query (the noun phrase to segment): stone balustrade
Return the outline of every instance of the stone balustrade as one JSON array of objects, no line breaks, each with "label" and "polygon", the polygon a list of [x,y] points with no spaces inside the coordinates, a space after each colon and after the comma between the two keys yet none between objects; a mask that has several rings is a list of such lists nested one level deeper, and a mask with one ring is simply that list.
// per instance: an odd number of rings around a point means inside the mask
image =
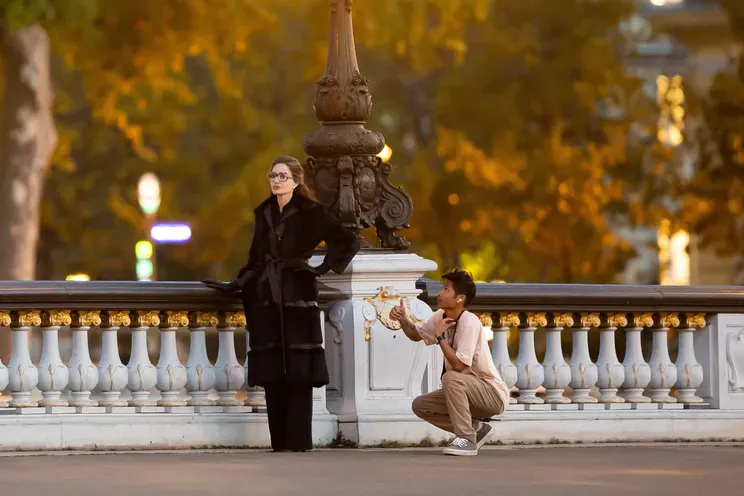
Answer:
[{"label": "stone balustrade", "polygon": [[[32,449],[150,447],[268,446],[269,438],[262,390],[245,386],[247,331],[241,303],[196,283],[126,282],[0,282],[0,350],[9,360],[0,366],[0,450]],[[492,333],[492,355],[499,371],[513,392],[510,404],[497,427],[503,442],[558,439],[567,441],[744,438],[744,288],[687,288],[631,286],[480,284],[472,309]],[[413,318],[423,322],[431,313],[439,282],[418,279],[432,264],[413,255],[365,254],[354,260],[350,275],[324,277],[320,292],[321,316],[332,383],[314,392],[314,433],[317,444],[328,444],[339,434],[365,445],[383,441],[418,442],[425,436],[437,440],[445,434],[418,420],[409,409],[414,396],[438,387],[443,358],[436,348],[408,341],[397,324],[389,318],[389,310],[403,298]]]},{"label": "stone balustrade", "polygon": [[[478,284],[478,294],[473,309],[493,334],[492,355],[497,368],[512,391],[510,411],[691,409],[718,407],[719,399],[710,386],[720,382],[720,374],[731,376],[744,362],[735,358],[738,348],[726,347],[724,361],[711,355],[719,351],[710,348],[711,334],[720,334],[708,324],[710,319],[719,324],[720,318],[739,320],[744,300],[744,288],[717,288],[595,285]],[[421,280],[418,284],[424,300],[433,300],[441,285],[433,281]],[[509,354],[509,336],[518,335],[518,354],[515,361]],[[545,350],[540,358],[536,352],[535,334],[544,332]],[[589,337],[598,333],[598,349],[590,350]],[[571,339],[571,350],[563,350],[563,342]],[[707,368],[698,360],[697,353],[704,355]],[[618,356],[617,345],[623,346],[624,356]],[[674,336],[674,347],[670,346],[670,334]],[[644,349],[643,343],[650,344],[650,352]]]},{"label": "stone balustrade", "polygon": [[[704,381],[704,369],[695,357],[694,333],[707,326],[704,313],[663,313],[585,312],[581,313],[561,312],[500,312],[494,324],[492,313],[480,312],[480,317],[493,331],[492,357],[507,385],[515,391],[509,410],[567,410],[612,409],[681,409],[687,406],[711,406],[695,393]],[[509,354],[508,337],[510,333],[519,335],[519,353],[514,363]],[[678,337],[677,361],[671,362],[667,335],[674,331]],[[642,332],[652,333],[653,345],[649,360],[645,360],[642,345]],[[545,332],[544,358],[540,361],[535,346],[535,332]],[[599,333],[599,348],[594,360],[590,351],[588,334]],[[563,333],[571,334],[572,348],[568,354],[564,352],[562,342]],[[624,357],[617,356],[616,345],[617,339],[625,339]],[[536,394],[539,388],[545,393]]]},{"label": "stone balustrade", "polygon": [[[222,311],[94,310],[49,309],[0,311],[0,328],[9,331],[12,338],[12,354],[8,366],[0,365],[0,391],[7,389],[12,399],[0,406],[0,414],[86,413],[251,412],[253,407],[264,406],[260,391],[252,389],[249,401],[236,399],[246,381],[247,362],[239,363],[234,338],[236,332],[246,333],[245,315],[241,312]],[[59,345],[59,330],[68,326],[72,335],[72,351],[67,365],[61,360]],[[185,364],[179,360],[175,333],[181,329],[188,330],[190,337],[189,359]],[[156,365],[151,361],[147,347],[147,334],[149,329],[158,329],[160,334],[160,354]],[[217,360],[212,364],[207,356],[206,333],[212,329],[220,334]],[[90,333],[101,333],[100,361],[96,364],[92,362],[88,339]],[[41,360],[35,365],[31,359],[31,337],[38,331],[42,338]],[[127,363],[123,364],[119,351],[120,334],[131,340],[131,354]],[[41,400],[31,398],[35,389],[40,392]],[[210,392],[216,393],[217,399],[210,399]],[[241,352],[241,360],[245,360],[246,354]],[[98,400],[91,398],[95,390]]]}]

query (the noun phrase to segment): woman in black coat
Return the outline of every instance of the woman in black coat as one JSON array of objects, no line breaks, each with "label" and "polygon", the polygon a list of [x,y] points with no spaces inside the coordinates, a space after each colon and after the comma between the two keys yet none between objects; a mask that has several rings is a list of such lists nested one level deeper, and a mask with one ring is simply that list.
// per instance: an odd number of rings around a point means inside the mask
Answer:
[{"label": "woman in black coat", "polygon": [[[273,195],[255,209],[254,234],[247,265],[241,269],[232,283],[206,282],[211,286],[230,291],[241,290],[249,331],[248,386],[262,386],[265,390],[272,449],[276,451],[303,451],[312,449],[312,389],[328,385],[329,379],[319,317],[317,277],[331,271],[341,274],[361,247],[355,235],[317,203],[304,182],[304,170],[296,158],[283,156],[276,159],[268,176]],[[319,267],[311,267],[307,262],[319,244],[324,241],[327,248],[324,260]]]}]

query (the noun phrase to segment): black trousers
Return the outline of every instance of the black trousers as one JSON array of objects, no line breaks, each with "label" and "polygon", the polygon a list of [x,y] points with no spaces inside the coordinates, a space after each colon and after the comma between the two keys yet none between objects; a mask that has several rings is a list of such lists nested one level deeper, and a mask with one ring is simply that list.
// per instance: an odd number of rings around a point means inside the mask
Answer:
[{"label": "black trousers", "polygon": [[295,451],[309,450],[313,449],[312,432],[313,389],[311,385],[301,385],[282,383],[265,385],[265,395],[271,440],[271,446],[274,451],[290,450]]}]

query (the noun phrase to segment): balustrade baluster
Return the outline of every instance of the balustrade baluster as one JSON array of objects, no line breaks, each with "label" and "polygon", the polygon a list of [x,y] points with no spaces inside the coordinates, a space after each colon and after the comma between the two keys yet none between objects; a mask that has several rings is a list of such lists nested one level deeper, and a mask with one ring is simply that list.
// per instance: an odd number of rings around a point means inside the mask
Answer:
[{"label": "balustrade baluster", "polygon": [[60,399],[62,394],[69,382],[69,372],[67,367],[62,361],[60,355],[58,334],[61,327],[69,326],[72,321],[70,310],[56,310],[42,313],[42,354],[38,365],[39,379],[37,387],[41,391],[42,399],[38,404],[43,407],[66,407],[68,402]]},{"label": "balustrade baluster", "polygon": [[618,389],[625,379],[625,370],[622,364],[618,361],[615,343],[615,334],[618,327],[625,327],[628,323],[626,314],[622,313],[607,314],[607,325],[600,330],[600,345],[597,363],[596,362],[598,376],[597,385],[600,395],[599,401],[603,403],[625,403],[624,399],[617,395]]},{"label": "balustrade baluster", "polygon": [[81,408],[97,406],[97,401],[90,399],[91,393],[98,383],[98,370],[91,360],[88,343],[88,333],[91,326],[101,326],[101,320],[100,311],[92,311],[73,312],[71,325],[72,335],[72,355],[68,366],[69,380],[68,387],[71,393],[70,406]]},{"label": "balustrade baluster", "polygon": [[219,398],[217,404],[221,406],[243,406],[243,402],[236,399],[237,392],[242,388],[244,381],[244,369],[237,360],[235,347],[234,336],[236,328],[245,328],[246,320],[244,313],[228,313],[221,316],[218,330],[219,334],[219,341],[218,356],[214,367],[216,374],[216,387]]},{"label": "balustrade baluster", "polygon": [[208,399],[210,389],[214,387],[216,380],[215,368],[208,359],[206,345],[206,329],[218,326],[219,321],[216,313],[204,312],[196,312],[189,315],[190,335],[190,351],[188,361],[186,365],[187,375],[186,389],[190,392],[191,398],[188,404],[194,406],[207,406],[214,405],[214,401]]},{"label": "balustrade baluster", "polygon": [[265,408],[266,404],[265,399],[265,392],[263,388],[259,386],[253,386],[255,387],[248,386],[248,357],[250,349],[249,338],[250,340],[250,334],[248,329],[246,326],[246,358],[244,364],[244,373],[246,388],[246,398],[245,405],[253,407],[255,412],[255,408]]},{"label": "balustrade baluster", "polygon": [[625,379],[623,383],[623,395],[626,401],[630,403],[650,403],[651,399],[643,395],[643,392],[650,382],[651,378],[651,371],[643,356],[641,340],[641,333],[644,327],[652,328],[654,324],[652,313],[634,314],[634,327],[626,330],[626,351],[623,363],[625,374]]},{"label": "balustrade baluster", "polygon": [[651,371],[651,380],[649,386],[651,390],[651,401],[659,403],[676,403],[677,399],[670,395],[671,387],[677,382],[677,369],[670,359],[668,347],[668,333],[671,327],[678,327],[680,323],[678,313],[666,313],[661,315],[659,328],[653,329],[653,342],[652,355],[649,363]]},{"label": "balustrade baluster", "polygon": [[31,400],[31,392],[36,386],[38,382],[38,369],[32,362],[30,356],[30,340],[32,327],[37,327],[41,325],[41,312],[37,311],[11,312],[12,350],[11,360],[8,365],[10,393],[12,398],[8,406],[16,408],[37,407],[37,402]]},{"label": "balustrade baluster", "polygon": [[179,398],[181,389],[185,386],[187,379],[186,367],[179,361],[177,350],[176,333],[177,329],[188,326],[189,320],[186,312],[167,312],[167,319],[161,323],[160,334],[161,340],[160,355],[157,367],[157,379],[156,386],[161,394],[161,399],[158,403],[159,406],[170,407],[186,406],[186,400]]},{"label": "balustrade baluster", "polygon": [[122,327],[130,327],[131,321],[128,311],[108,311],[103,314],[101,330],[102,334],[102,347],[101,358],[98,365],[98,384],[101,391],[101,399],[98,405],[110,408],[117,407],[126,407],[128,402],[120,399],[121,391],[126,388],[128,381],[128,370],[121,361],[118,346],[118,330]]},{"label": "balustrade baluster", "polygon": [[678,353],[677,359],[675,363],[678,377],[675,386],[677,393],[677,398],[678,402],[688,404],[702,403],[704,399],[695,395],[696,391],[704,381],[704,372],[703,368],[696,358],[694,348],[694,333],[697,328],[704,328],[706,325],[705,314],[691,314],[686,316],[685,322],[687,326],[677,329],[679,338]]},{"label": "balustrade baluster", "polygon": [[570,363],[572,379],[569,385],[572,389],[572,402],[581,404],[592,403],[597,403],[598,399],[590,396],[591,389],[596,383],[598,376],[597,367],[592,361],[589,351],[588,338],[588,332],[591,328],[600,326],[600,320],[599,313],[581,313],[581,327],[573,330],[573,339],[572,354]]},{"label": "balustrade baluster", "polygon": [[[9,376],[7,367],[2,363],[2,360],[0,360],[0,396],[4,392],[7,387],[9,383]],[[10,318],[8,314],[0,311],[0,336],[2,336],[4,332],[4,327],[9,326],[10,322]],[[9,406],[7,401],[3,400],[0,400],[0,408],[6,408]],[[2,323],[6,317],[7,319],[7,324]]]},{"label": "balustrade baluster", "polygon": [[[495,365],[502,379],[510,390],[514,387],[517,381],[517,369],[510,357],[508,347],[508,331],[513,327],[519,327],[520,323],[519,313],[513,312],[511,313],[501,313],[499,319],[500,327],[493,328],[494,336],[492,342],[492,357]],[[510,404],[517,404],[516,398],[510,396],[509,400]]]},{"label": "balustrade baluster", "polygon": [[[148,351],[147,336],[149,329],[160,325],[159,311],[138,311],[136,315],[135,326],[130,328],[132,336],[132,347],[130,359],[127,365],[128,377],[127,387],[131,392],[132,398],[129,402],[131,406],[140,407],[154,407],[157,403],[150,399],[151,391],[157,383],[157,370],[150,360]],[[163,319],[168,319],[166,314]]]},{"label": "balustrade baluster", "polygon": [[569,365],[565,361],[562,350],[561,335],[564,328],[573,326],[574,322],[573,317],[571,313],[555,313],[553,316],[553,325],[546,328],[546,351],[543,366],[545,378],[543,384],[546,390],[545,402],[552,404],[560,404],[571,403],[570,399],[564,396],[564,391],[570,382],[571,378],[571,370]]},{"label": "balustrade baluster", "polygon": [[519,389],[518,403],[531,404],[540,404],[545,403],[543,399],[536,396],[537,388],[543,383],[544,377],[543,366],[538,362],[535,349],[534,334],[538,327],[543,327],[547,326],[546,312],[540,313],[530,313],[527,315],[526,326],[519,329],[520,335],[520,346],[516,364],[518,377],[516,385]]}]

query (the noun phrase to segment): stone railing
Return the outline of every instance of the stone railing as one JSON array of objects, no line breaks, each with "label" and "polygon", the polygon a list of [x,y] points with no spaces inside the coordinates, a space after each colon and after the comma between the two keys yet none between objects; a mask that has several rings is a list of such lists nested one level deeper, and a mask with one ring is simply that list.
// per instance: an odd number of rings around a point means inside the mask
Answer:
[{"label": "stone railing", "polygon": [[[740,378],[744,365],[743,325],[744,287],[678,287],[656,286],[507,284],[480,284],[472,308],[493,333],[492,354],[495,363],[506,383],[514,391],[509,410],[547,411],[562,410],[638,410],[645,409],[725,408],[744,409],[744,379]],[[433,305],[441,283],[422,279],[417,285],[423,291],[420,298]],[[510,355],[508,335],[517,335],[519,343],[515,362]],[[535,345],[536,333],[544,334],[544,352],[539,359]],[[589,336],[599,334],[598,347],[591,354]],[[563,349],[570,333],[571,350]],[[643,344],[650,344],[651,350],[645,353]],[[620,357],[616,345],[625,351]],[[671,332],[675,337],[673,344],[669,338]]]},{"label": "stone railing", "polygon": [[[228,437],[197,432],[185,445],[234,445],[269,445],[262,389],[245,387],[247,367],[246,348],[236,350],[236,334],[247,334],[241,300],[226,298],[198,283],[80,282],[0,282],[0,341],[11,348],[10,361],[4,366],[0,360],[0,449],[14,449],[25,446],[47,448],[105,446],[167,446],[189,434],[185,425],[191,422],[255,424],[256,432],[222,429]],[[58,426],[62,434],[38,436],[29,431],[21,434],[15,419]],[[95,437],[67,435],[82,423],[93,428],[104,426],[116,428],[98,431]],[[208,358],[207,336],[218,342],[215,362]],[[64,361],[60,349],[60,333],[68,337]],[[179,349],[187,341],[188,357],[179,360]],[[129,425],[140,426],[127,433],[120,432],[118,428]],[[157,346],[159,334],[159,355],[152,357],[152,345]],[[330,441],[335,433],[328,430],[323,441]],[[159,427],[168,425],[172,432],[165,432]],[[179,425],[183,428],[182,434],[172,428]],[[247,343],[247,336],[241,336],[240,343]],[[323,291],[325,299],[333,296],[327,291]],[[321,403],[318,409],[322,417],[324,407]]]},{"label": "stone railing", "polygon": [[[0,282],[0,355],[9,360],[0,369],[0,417],[0,450],[269,446],[269,435],[262,391],[245,387],[246,330],[241,301],[224,297],[198,283],[78,282]],[[493,334],[492,349],[496,364],[513,392],[513,402],[498,424],[498,439],[504,442],[629,440],[744,438],[744,288],[557,285],[480,284],[473,308]],[[417,443],[427,437],[435,441],[446,434],[416,419],[410,408],[413,397],[439,387],[442,358],[440,350],[407,340],[398,324],[389,318],[390,309],[404,298],[412,318],[423,322],[431,313],[439,282],[418,279],[435,264],[411,254],[361,254],[346,274],[324,276],[320,299],[331,384],[314,392],[314,442],[325,446],[340,434],[363,445],[374,445],[385,440]]]}]

